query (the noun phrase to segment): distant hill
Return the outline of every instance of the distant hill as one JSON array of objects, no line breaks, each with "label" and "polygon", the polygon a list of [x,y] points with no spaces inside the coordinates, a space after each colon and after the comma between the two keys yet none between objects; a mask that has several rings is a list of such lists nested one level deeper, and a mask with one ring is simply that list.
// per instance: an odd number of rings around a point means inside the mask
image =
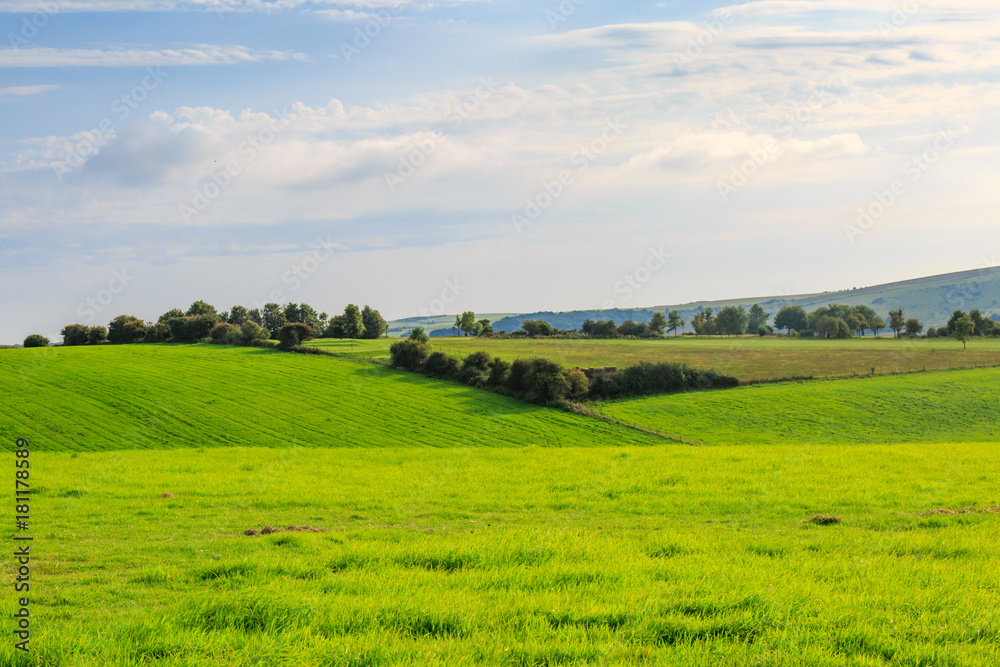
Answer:
[{"label": "distant hill", "polygon": [[[727,305],[748,306],[758,303],[773,316],[784,305],[800,305],[808,311],[836,303],[851,305],[869,305],[887,320],[889,309],[902,306],[907,317],[916,317],[927,327],[937,327],[946,324],[953,311],[977,309],[1000,322],[1000,266],[974,270],[913,279],[856,289],[781,297],[763,297],[697,302],[632,309],[592,310],[557,312],[545,311],[521,314],[497,314],[479,316],[491,319],[496,331],[513,331],[520,328],[524,320],[543,320],[560,329],[578,329],[585,319],[611,319],[620,324],[623,320],[648,321],[654,313],[675,310],[688,322],[696,312],[710,307],[716,312]],[[455,315],[432,318],[409,318],[390,323],[390,336],[408,335],[413,326],[423,326],[433,335],[450,335]]]}]

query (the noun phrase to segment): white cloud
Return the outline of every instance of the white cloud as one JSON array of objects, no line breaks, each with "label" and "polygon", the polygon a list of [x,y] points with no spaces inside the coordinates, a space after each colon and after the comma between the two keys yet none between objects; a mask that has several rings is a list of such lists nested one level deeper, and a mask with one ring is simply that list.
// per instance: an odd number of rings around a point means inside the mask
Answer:
[{"label": "white cloud", "polygon": [[284,51],[255,50],[242,46],[194,45],[182,48],[151,50],[127,49],[82,49],[44,48],[0,49],[0,68],[73,67],[124,67],[173,66],[235,64],[251,62],[294,60],[307,60],[306,54]]},{"label": "white cloud", "polygon": [[15,96],[17,97],[30,96],[59,89],[59,85],[31,85],[27,86],[17,86],[0,88],[0,97],[5,96]]}]

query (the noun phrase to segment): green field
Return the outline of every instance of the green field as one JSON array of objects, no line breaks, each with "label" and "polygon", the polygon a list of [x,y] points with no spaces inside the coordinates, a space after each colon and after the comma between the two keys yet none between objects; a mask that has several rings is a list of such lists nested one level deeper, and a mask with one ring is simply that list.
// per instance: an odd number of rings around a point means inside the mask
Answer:
[{"label": "green field", "polygon": [[687,441],[711,444],[781,444],[788,443],[844,445],[854,444],[899,443],[1000,442],[1000,368],[918,373],[906,375],[759,385],[719,391],[664,395],[614,401],[598,405],[597,411],[619,421],[670,434]]},{"label": "green field", "polygon": [[518,401],[487,392],[363,362],[320,356],[295,355],[262,348],[222,348],[211,345],[135,345],[5,350],[0,355],[0,431],[35,439],[44,450],[89,451],[116,449],[239,446],[381,447],[386,446],[587,446],[601,444],[657,444],[659,439],[625,428]]},{"label": "green field", "polygon": [[[770,385],[597,404],[609,416],[714,445],[694,448],[603,422],[352,359],[204,345],[137,345],[0,351],[0,422],[8,457],[16,435],[32,437],[33,653],[16,655],[10,640],[0,645],[0,665],[104,666],[383,665],[710,665],[948,666],[1000,664],[1000,469],[993,426],[1000,407],[999,370],[985,369]],[[244,536],[266,526],[310,526],[323,531]],[[376,355],[383,341],[356,343],[355,356]],[[809,520],[818,514],[837,516],[841,523],[821,526]],[[0,612],[10,619],[15,599],[0,595]]]},{"label": "green field", "polygon": [[[460,357],[481,349],[508,360],[542,356],[570,367],[630,366],[642,361],[669,361],[685,363],[692,367],[710,369],[747,381],[780,379],[799,376],[822,378],[859,375],[882,374],[1000,365],[1000,339],[975,339],[964,351],[961,343],[953,339],[910,339],[875,338],[836,340],[741,337],[737,338],[718,338],[669,337],[659,340],[590,340],[524,339],[506,340],[451,337],[431,339],[431,347]],[[310,342],[311,346],[373,359],[386,359],[392,340],[350,341],[324,339]]]}]

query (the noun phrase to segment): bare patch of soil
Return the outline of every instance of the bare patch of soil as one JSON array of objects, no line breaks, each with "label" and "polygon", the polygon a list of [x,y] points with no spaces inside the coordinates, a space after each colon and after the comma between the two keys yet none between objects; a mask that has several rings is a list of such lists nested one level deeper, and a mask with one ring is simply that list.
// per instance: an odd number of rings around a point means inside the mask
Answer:
[{"label": "bare patch of soil", "polygon": [[282,532],[310,532],[315,533],[328,532],[328,529],[324,529],[310,526],[288,526],[283,528],[271,526],[266,526],[259,531],[252,529],[247,529],[242,533],[247,536],[267,535]]}]

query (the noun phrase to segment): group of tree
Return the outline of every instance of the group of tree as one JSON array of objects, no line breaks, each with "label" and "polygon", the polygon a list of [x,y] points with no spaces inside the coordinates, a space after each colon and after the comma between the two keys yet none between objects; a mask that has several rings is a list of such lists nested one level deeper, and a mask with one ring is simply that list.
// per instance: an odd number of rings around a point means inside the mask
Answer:
[{"label": "group of tree", "polygon": [[461,332],[463,336],[488,336],[494,333],[494,329],[489,319],[483,319],[477,320],[474,312],[470,311],[465,311],[461,315],[457,315],[452,329],[454,333]]},{"label": "group of tree", "polygon": [[[329,319],[326,313],[318,313],[308,304],[287,303],[283,306],[276,303],[267,303],[261,308],[249,309],[239,304],[221,313],[205,301],[194,301],[186,311],[176,308],[161,314],[156,322],[147,322],[133,315],[120,315],[111,320],[107,328],[102,326],[88,327],[82,324],[69,324],[61,330],[64,345],[155,343],[167,342],[190,343],[208,339],[213,342],[234,345],[257,345],[270,339],[281,341],[281,330],[288,325],[302,325],[294,329],[297,339],[303,339],[308,328],[308,337],[343,338],[379,338],[386,334],[388,326],[378,311],[366,305],[362,310],[350,303],[341,315]],[[38,341],[32,338],[31,345],[37,345]]]},{"label": "group of tree", "polygon": [[[879,331],[887,327],[886,322],[871,307],[864,305],[847,305],[835,304],[828,306],[823,306],[807,313],[801,305],[783,306],[775,316],[775,328],[784,329],[790,336],[793,332],[800,336],[818,335],[827,338],[849,338],[855,335],[864,336],[868,330],[877,336]],[[903,319],[902,309],[890,311],[890,328],[897,332],[918,328],[922,332],[922,325],[915,319],[911,322]]]},{"label": "group of tree", "polygon": [[965,348],[969,339],[975,337],[1000,337],[1000,323],[988,317],[984,316],[980,310],[975,309],[967,313],[961,310],[954,311],[947,324],[936,330],[932,328],[927,330],[927,336],[931,338],[936,337],[951,336],[962,342]]},{"label": "group of tree", "polygon": [[740,336],[749,333],[756,335],[765,336],[773,332],[768,322],[770,315],[758,304],[754,304],[749,311],[744,306],[727,306],[723,308],[716,314],[712,308],[707,308],[696,313],[692,318],[691,323],[696,335],[715,335]]}]

